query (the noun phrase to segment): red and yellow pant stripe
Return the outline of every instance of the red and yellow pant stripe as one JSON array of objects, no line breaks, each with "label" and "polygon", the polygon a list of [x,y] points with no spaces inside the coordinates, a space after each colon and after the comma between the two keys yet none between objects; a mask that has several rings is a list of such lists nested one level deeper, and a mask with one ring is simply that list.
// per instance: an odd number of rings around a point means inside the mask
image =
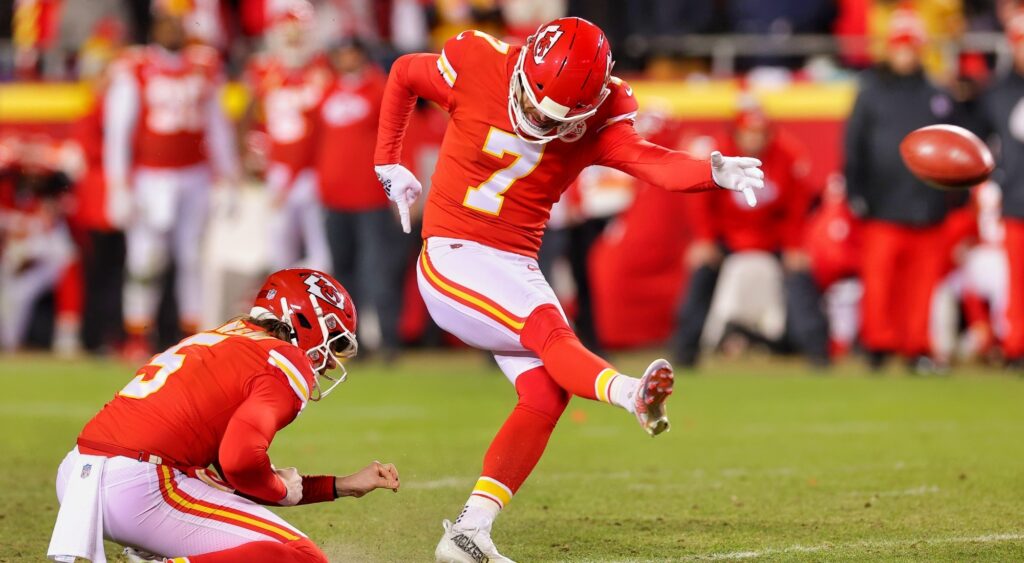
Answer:
[{"label": "red and yellow pant stripe", "polygon": [[256,532],[283,543],[298,540],[302,538],[300,534],[280,524],[243,511],[226,506],[206,502],[195,498],[179,487],[174,477],[174,472],[170,467],[162,465],[157,467],[159,485],[161,494],[166,502],[174,509],[181,512],[240,527],[250,531]]},{"label": "red and yellow pant stripe", "polygon": [[420,258],[419,265],[424,277],[431,286],[443,295],[486,316],[517,334],[521,332],[525,324],[526,319],[512,313],[491,299],[475,291],[449,279],[439,273],[431,261],[425,245]]}]

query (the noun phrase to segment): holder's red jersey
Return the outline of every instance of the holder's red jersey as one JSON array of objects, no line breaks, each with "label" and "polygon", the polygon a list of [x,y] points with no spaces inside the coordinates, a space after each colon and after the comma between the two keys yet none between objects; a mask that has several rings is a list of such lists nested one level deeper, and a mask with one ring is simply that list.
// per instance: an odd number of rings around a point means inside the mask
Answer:
[{"label": "holder's red jersey", "polygon": [[[771,252],[800,249],[803,245],[806,216],[810,200],[806,179],[810,169],[810,163],[805,150],[797,141],[782,131],[773,131],[765,148],[758,157],[763,162],[762,169],[765,174],[765,187],[757,192],[757,207],[750,208],[741,192],[705,193],[694,199],[692,219],[698,240],[719,240],[733,251],[760,250]],[[737,148],[731,137],[719,141],[717,149],[726,154],[737,154]]]},{"label": "holder's red jersey", "polygon": [[85,427],[79,437],[81,451],[91,453],[88,443],[109,445],[159,456],[170,466],[204,468],[212,464],[219,465],[227,482],[244,494],[269,502],[277,502],[286,495],[285,487],[272,471],[266,451],[275,433],[293,420],[306,405],[315,381],[310,361],[298,347],[270,336],[259,328],[241,321],[234,321],[214,330],[193,335],[154,357]]},{"label": "holder's red jersey", "polygon": [[139,113],[134,135],[132,154],[136,165],[160,168],[178,168],[200,163],[206,160],[204,137],[206,126],[206,105],[215,94],[222,79],[220,62],[216,50],[202,46],[189,46],[176,55],[156,46],[146,46],[128,50],[114,65],[111,72],[115,76],[126,73],[136,81],[139,93]]},{"label": "holder's red jersey", "polygon": [[264,55],[253,59],[247,71],[247,82],[261,111],[270,143],[268,158],[270,162],[287,165],[293,173],[313,165],[317,143],[316,128],[316,111],[330,82],[331,72],[324,59],[318,56],[300,68],[290,68],[272,56]]},{"label": "holder's red jersey", "polygon": [[545,144],[530,143],[513,134],[508,109],[510,76],[521,50],[478,31],[466,31],[447,41],[440,55],[415,54],[401,57],[394,65],[385,91],[374,164],[388,164],[400,162],[401,142],[416,95],[436,102],[451,114],[425,208],[423,237],[440,236],[473,240],[506,251],[535,257],[553,204],[584,167],[594,164],[607,165],[673,191],[700,191],[714,188],[709,162],[647,142],[632,129],[638,105],[628,85],[615,77],[609,85],[611,92],[595,115],[585,121],[575,141],[555,140]]}]

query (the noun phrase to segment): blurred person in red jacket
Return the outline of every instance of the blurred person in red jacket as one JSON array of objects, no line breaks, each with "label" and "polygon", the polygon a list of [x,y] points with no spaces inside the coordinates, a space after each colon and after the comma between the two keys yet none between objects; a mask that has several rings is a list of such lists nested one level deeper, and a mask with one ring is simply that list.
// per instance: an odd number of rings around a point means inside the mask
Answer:
[{"label": "blurred person in red jacket", "polygon": [[373,169],[373,155],[377,134],[377,123],[387,75],[370,60],[367,44],[359,38],[349,37],[332,47],[329,58],[337,76],[330,85],[319,109],[320,142],[316,160],[322,200],[327,212],[326,227],[335,276],[345,284],[364,308],[375,310],[380,324],[381,350],[387,358],[393,358],[399,346],[398,323],[401,310],[401,277],[404,270],[406,252],[396,250],[406,247],[408,236],[402,234]]},{"label": "blurred person in red jacket", "polygon": [[794,138],[770,122],[759,107],[751,106],[741,110],[734,123],[731,135],[718,141],[717,149],[727,154],[746,154],[761,160],[766,179],[764,188],[759,195],[757,207],[751,208],[740,194],[708,193],[693,198],[692,217],[696,238],[687,251],[686,259],[692,271],[685,299],[679,313],[676,333],[672,344],[677,363],[693,368],[698,363],[700,339],[711,304],[723,259],[727,254],[754,251],[780,254],[785,273],[787,332],[798,349],[816,366],[827,366],[829,362],[826,320],[820,308],[820,297],[811,275],[811,261],[803,246],[803,229],[808,206],[808,188],[804,185],[811,166],[805,150]]},{"label": "blurred person in red jacket", "polygon": [[822,294],[827,317],[833,357],[844,354],[851,349],[856,342],[860,327],[860,303],[864,287],[859,278],[861,252],[859,236],[860,222],[851,211],[847,202],[844,177],[837,173],[829,176],[819,204],[807,217],[804,240],[811,263],[811,273]]},{"label": "blurred person in red jacket", "polygon": [[162,289],[162,281],[173,257],[176,300],[181,331],[190,334],[196,331],[203,304],[200,276],[200,247],[210,203],[210,190],[215,177],[226,186],[238,186],[239,166],[233,130],[221,104],[224,75],[217,52],[206,46],[190,44],[181,14],[167,7],[156,12],[151,32],[153,43],[126,51],[111,67],[111,82],[104,99],[104,137],[103,156],[111,214],[115,224],[125,227],[127,240],[127,279],[124,292],[125,324],[130,337],[125,350],[126,357],[148,356],[150,348],[149,338]]},{"label": "blurred person in red jacket", "polygon": [[330,267],[330,257],[315,169],[318,119],[317,111],[331,79],[331,70],[320,54],[315,40],[311,37],[315,15],[312,5],[304,0],[293,0],[290,9],[278,14],[267,35],[267,50],[253,58],[247,70],[247,80],[253,98],[242,122],[243,137],[260,121],[269,141],[265,178],[273,209],[267,232],[271,268],[276,270],[301,264],[310,268],[324,270]]}]

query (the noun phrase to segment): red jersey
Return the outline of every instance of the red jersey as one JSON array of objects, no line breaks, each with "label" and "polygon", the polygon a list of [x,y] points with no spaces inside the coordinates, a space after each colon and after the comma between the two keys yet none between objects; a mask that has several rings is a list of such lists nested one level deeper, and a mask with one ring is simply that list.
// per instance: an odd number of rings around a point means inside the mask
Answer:
[{"label": "red jersey", "polygon": [[[732,251],[759,250],[770,252],[799,249],[803,243],[803,228],[809,203],[808,190],[804,183],[810,168],[805,151],[796,141],[781,131],[775,131],[759,156],[765,176],[765,187],[757,192],[757,207],[750,208],[741,192],[731,192],[706,194],[694,199],[692,219],[698,240],[712,240],[721,242]],[[726,154],[737,154],[737,148],[730,137],[721,141],[718,150]]]},{"label": "red jersey", "polygon": [[313,165],[316,145],[316,110],[330,81],[330,71],[323,58],[317,57],[301,68],[290,68],[271,56],[262,56],[254,59],[247,70],[247,81],[254,97],[260,108],[270,142],[268,158],[269,162],[286,165],[293,173]]},{"label": "red jersey", "polygon": [[103,137],[103,125],[102,104],[96,101],[92,105],[87,113],[78,119],[72,126],[71,139],[80,148],[84,163],[84,170],[74,185],[75,207],[73,218],[76,226],[90,230],[109,231],[113,229],[108,216],[106,204],[106,184],[102,159]]},{"label": "red jersey", "polygon": [[242,321],[233,321],[215,330],[194,334],[155,357],[85,426],[78,439],[82,453],[110,453],[98,444],[157,455],[168,465],[183,468],[204,468],[212,464],[219,466],[228,483],[243,493],[268,502],[277,502],[285,496],[287,490],[273,472],[266,451],[275,433],[293,420],[306,405],[315,380],[310,361],[300,349]]},{"label": "red jersey", "polygon": [[321,129],[321,140],[316,160],[317,171],[324,205],[331,209],[346,211],[358,211],[385,208],[389,203],[373,171],[373,154],[385,80],[383,73],[374,67],[368,67],[358,77],[338,76],[330,87],[319,110]]},{"label": "red jersey", "polygon": [[128,73],[139,87],[139,114],[135,129],[132,152],[136,165],[160,168],[179,168],[206,161],[204,142],[206,107],[216,93],[222,80],[221,66],[216,50],[201,46],[190,46],[178,53],[171,53],[156,46],[148,46],[130,50],[116,62],[112,70],[113,75]]},{"label": "red jersey", "polygon": [[659,186],[678,191],[700,191],[714,188],[709,162],[644,141],[632,128],[638,105],[628,85],[615,77],[609,85],[611,92],[594,116],[586,120],[584,133],[572,142],[557,139],[546,144],[527,143],[513,132],[508,113],[509,81],[520,50],[478,31],[466,31],[447,41],[440,55],[406,55],[395,62],[386,90],[379,128],[375,165],[400,162],[401,140],[417,94],[439,104],[451,114],[424,212],[423,237],[440,236],[473,240],[496,248],[535,257],[552,206],[584,167],[595,164],[610,166]]}]

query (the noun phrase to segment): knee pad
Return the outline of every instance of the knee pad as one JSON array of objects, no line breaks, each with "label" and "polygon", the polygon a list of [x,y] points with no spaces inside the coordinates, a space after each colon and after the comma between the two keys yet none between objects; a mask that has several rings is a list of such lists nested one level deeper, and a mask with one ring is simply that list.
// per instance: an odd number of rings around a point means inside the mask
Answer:
[{"label": "knee pad", "polygon": [[520,334],[520,341],[523,346],[539,356],[552,342],[564,338],[578,339],[557,307],[552,304],[544,304],[533,310],[526,320]]},{"label": "knee pad", "polygon": [[559,386],[543,367],[538,367],[523,373],[516,380],[516,389],[519,396],[519,401],[516,407],[528,410],[545,418],[554,426],[564,411],[570,399],[569,393]]},{"label": "knee pad", "polygon": [[286,545],[295,551],[297,555],[294,560],[306,563],[330,563],[325,554],[307,537],[287,543]]}]

